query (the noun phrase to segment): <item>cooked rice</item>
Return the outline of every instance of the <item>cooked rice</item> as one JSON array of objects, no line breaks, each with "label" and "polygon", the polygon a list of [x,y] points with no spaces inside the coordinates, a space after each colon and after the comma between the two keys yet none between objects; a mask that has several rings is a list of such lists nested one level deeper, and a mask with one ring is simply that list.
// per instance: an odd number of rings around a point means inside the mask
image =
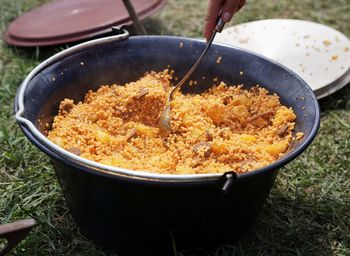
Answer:
[{"label": "cooked rice", "polygon": [[222,82],[218,85],[201,94],[187,95],[177,92],[172,103],[171,118],[172,133],[166,138],[161,138],[157,124],[157,119],[163,108],[172,78],[170,71],[166,70],[158,73],[150,72],[137,81],[129,83],[124,86],[117,85],[103,86],[95,92],[89,91],[86,95],[84,101],[75,103],[68,98],[61,102],[58,114],[55,118],[52,128],[48,135],[49,139],[63,148],[83,157],[103,164],[130,169],[167,174],[187,174],[220,173],[230,171],[242,173],[266,166],[281,157],[287,150],[293,138],[292,131],[294,129],[296,116],[291,108],[281,105],[278,95],[269,93],[266,89],[256,86],[247,91],[240,86],[228,86]]}]

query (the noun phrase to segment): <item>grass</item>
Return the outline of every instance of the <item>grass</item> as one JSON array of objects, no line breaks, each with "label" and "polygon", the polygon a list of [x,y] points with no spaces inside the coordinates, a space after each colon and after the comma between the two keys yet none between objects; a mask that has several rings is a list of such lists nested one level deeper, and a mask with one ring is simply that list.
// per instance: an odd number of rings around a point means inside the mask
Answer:
[{"label": "grass", "polygon": [[[350,86],[332,96],[320,101],[322,116],[321,128],[316,139],[303,155],[281,170],[276,183],[266,204],[253,229],[234,245],[223,245],[212,252],[206,252],[197,248],[179,252],[181,256],[194,255],[211,255],[222,256],[245,255],[350,255],[350,101]],[[46,57],[60,50],[60,48],[38,49],[26,50],[10,47],[1,42],[0,47],[0,205],[0,223],[7,223],[19,219],[34,217],[38,223],[31,235],[16,248],[12,255],[115,255],[111,252],[96,247],[80,234],[69,214],[48,158],[28,142],[14,122],[12,104],[17,87],[32,68]],[[348,19],[350,0],[278,0],[248,0],[246,6],[234,19],[235,24],[259,19],[274,18],[288,18],[307,19],[329,25],[350,36],[350,23]],[[169,0],[164,10],[145,23],[149,33],[181,35],[192,37],[201,36],[206,5],[206,1],[185,0]],[[0,32],[3,33],[8,23],[18,15],[46,1],[42,0],[0,0]]]}]

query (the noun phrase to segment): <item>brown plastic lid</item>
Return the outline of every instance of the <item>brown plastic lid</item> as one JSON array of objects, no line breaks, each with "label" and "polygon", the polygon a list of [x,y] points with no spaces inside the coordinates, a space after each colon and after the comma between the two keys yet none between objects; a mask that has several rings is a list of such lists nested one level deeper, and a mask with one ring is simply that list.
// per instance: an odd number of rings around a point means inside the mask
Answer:
[{"label": "brown plastic lid", "polygon": [[[45,46],[61,44],[81,40],[102,34],[111,31],[112,26],[127,24],[131,24],[131,19],[122,1],[120,0],[60,0],[43,5],[28,12],[19,17],[10,24],[5,34],[5,39],[8,44],[19,46]],[[140,19],[148,18],[166,4],[166,0],[130,0],[133,6]]]}]

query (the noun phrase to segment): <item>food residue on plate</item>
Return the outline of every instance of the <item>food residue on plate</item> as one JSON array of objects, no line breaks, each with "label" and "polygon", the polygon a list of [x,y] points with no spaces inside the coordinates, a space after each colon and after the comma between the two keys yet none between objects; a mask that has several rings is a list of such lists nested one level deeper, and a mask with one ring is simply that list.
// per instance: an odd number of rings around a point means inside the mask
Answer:
[{"label": "food residue on plate", "polygon": [[329,40],[324,40],[323,43],[325,47],[327,47],[331,45],[333,43]]},{"label": "food residue on plate", "polygon": [[331,58],[334,62],[335,61],[338,59],[338,55],[336,54],[334,55],[332,55]]}]

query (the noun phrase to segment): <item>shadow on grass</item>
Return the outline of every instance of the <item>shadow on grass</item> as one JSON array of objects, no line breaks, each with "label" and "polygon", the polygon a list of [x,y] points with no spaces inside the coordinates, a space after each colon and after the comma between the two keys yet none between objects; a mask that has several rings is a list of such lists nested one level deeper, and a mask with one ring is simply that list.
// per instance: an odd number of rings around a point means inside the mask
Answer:
[{"label": "shadow on grass", "polygon": [[[262,213],[251,230],[234,244],[228,245],[222,245],[211,251],[206,249],[198,248],[179,249],[178,256],[200,256],[204,255],[215,256],[252,255],[333,255],[338,249],[341,254],[342,245],[338,241],[343,241],[346,245],[350,242],[347,234],[350,232],[348,225],[350,208],[340,201],[333,198],[324,197],[321,201],[312,197],[300,199],[285,196],[282,191],[275,189],[271,198],[266,205]],[[64,202],[61,201],[54,214],[51,229],[45,236],[49,236],[51,241],[60,242],[54,246],[60,248],[64,248],[63,244],[70,243],[70,253],[86,253],[89,255],[120,255],[115,252],[96,246],[91,246],[91,242],[80,234],[70,215],[68,213]],[[49,252],[52,249],[48,243],[44,248]],[[84,251],[89,247],[89,253]],[[45,220],[41,223],[46,226]]]},{"label": "shadow on grass", "polygon": [[349,216],[350,207],[345,205],[341,202],[328,197],[320,201],[314,201],[312,198],[299,201],[291,198],[286,197],[280,192],[273,197],[266,206],[255,224],[251,230],[233,245],[224,245],[220,246],[214,251],[210,252],[197,248],[193,248],[182,251],[179,255],[184,256],[202,255],[219,256],[248,255],[333,255],[338,253],[345,256],[349,251],[344,247],[349,245],[350,240],[348,236],[349,230],[348,224],[350,219]]},{"label": "shadow on grass", "polygon": [[[336,244],[342,241],[348,244],[349,240],[348,235],[349,230],[346,223],[348,218],[349,207],[344,206],[344,204],[331,198],[324,198],[320,201],[316,201],[311,198],[298,201],[279,194],[278,197],[273,199],[266,207],[261,215],[252,231],[240,242],[239,246],[243,252],[253,254],[259,253],[260,254],[280,255],[288,252],[292,255],[332,255],[335,251],[337,246],[343,247]],[[255,248],[252,251],[251,247]]]},{"label": "shadow on grass", "polygon": [[350,84],[348,84],[340,90],[333,94],[320,100],[319,101],[320,106],[321,108],[321,112],[323,112],[335,110],[349,110],[350,108],[350,100],[349,102],[350,94]]}]

